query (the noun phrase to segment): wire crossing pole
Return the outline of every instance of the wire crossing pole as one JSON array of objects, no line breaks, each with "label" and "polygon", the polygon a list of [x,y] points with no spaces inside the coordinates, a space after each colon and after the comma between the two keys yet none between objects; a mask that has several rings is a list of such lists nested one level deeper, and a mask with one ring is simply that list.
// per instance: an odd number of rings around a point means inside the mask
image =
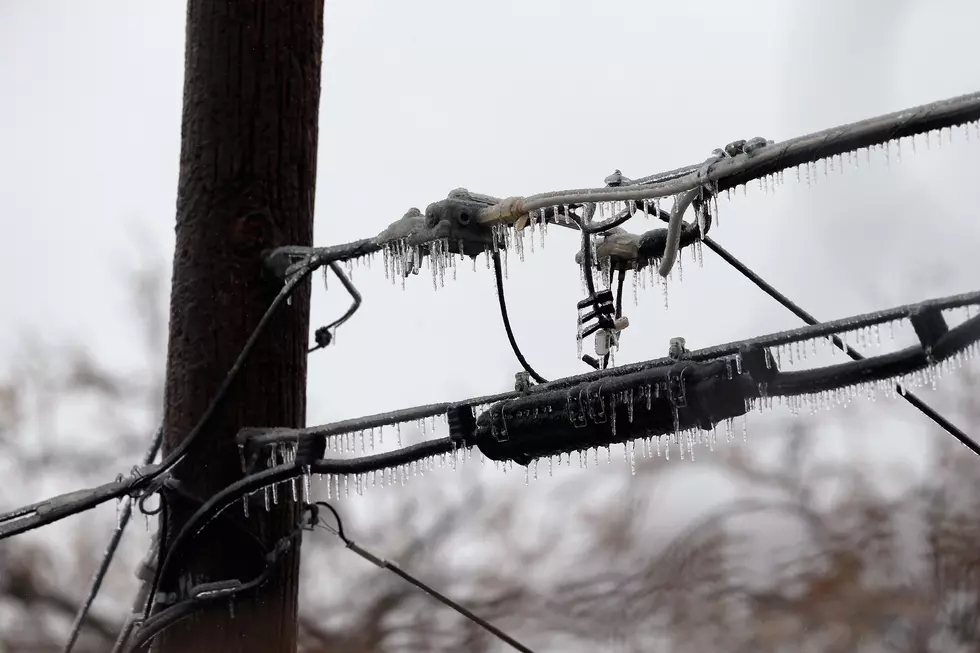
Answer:
[{"label": "wire crossing pole", "polygon": [[[189,0],[187,9],[185,77],[165,403],[165,454],[175,448],[198,421],[245,341],[281,286],[263,268],[263,252],[282,245],[312,243],[323,29],[323,0]],[[230,391],[173,474],[183,489],[204,500],[242,476],[234,436],[244,426],[301,426],[305,419],[306,356],[309,318],[309,283],[304,283],[266,328]],[[236,597],[232,606],[223,600],[170,627],[159,636],[155,650],[164,653],[294,653],[297,645],[297,599],[299,547],[278,563],[270,581],[249,596]],[[231,512],[199,533],[170,578],[161,579],[161,588],[171,592],[198,583],[236,579],[246,584],[265,569],[265,551],[294,529],[299,514],[295,505],[284,491],[268,513],[257,503],[246,519],[240,510]],[[167,492],[167,539],[171,539],[198,506],[185,492]]]}]

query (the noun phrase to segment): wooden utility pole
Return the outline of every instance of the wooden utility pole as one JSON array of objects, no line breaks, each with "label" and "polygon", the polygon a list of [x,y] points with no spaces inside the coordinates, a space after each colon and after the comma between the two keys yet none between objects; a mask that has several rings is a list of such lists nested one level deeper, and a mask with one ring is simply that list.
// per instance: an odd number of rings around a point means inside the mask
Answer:
[{"label": "wooden utility pole", "polygon": [[[262,252],[284,244],[309,245],[312,237],[323,31],[323,0],[188,0],[184,96],[165,404],[165,453],[177,446],[199,420],[247,338],[281,286],[263,268]],[[234,435],[243,426],[303,426],[305,417],[306,357],[309,315],[309,284],[302,284],[292,299],[269,324],[225,400],[174,475],[186,489],[205,499],[242,476]],[[165,653],[292,653],[296,650],[299,547],[276,567],[274,577],[252,598],[236,598],[233,609],[225,602],[170,627],[159,637],[156,650]],[[239,509],[240,529],[218,519],[198,535],[174,569],[184,581],[252,580],[264,567],[261,551],[249,532],[268,548],[297,524],[295,504],[282,500],[269,512],[254,508],[247,520]],[[197,505],[174,498],[166,531],[171,539]]]}]

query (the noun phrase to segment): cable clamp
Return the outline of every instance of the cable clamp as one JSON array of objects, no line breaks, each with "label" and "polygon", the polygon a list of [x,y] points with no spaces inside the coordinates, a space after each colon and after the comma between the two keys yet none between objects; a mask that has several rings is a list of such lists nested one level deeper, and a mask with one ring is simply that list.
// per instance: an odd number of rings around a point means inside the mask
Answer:
[{"label": "cable clamp", "polygon": [[507,428],[506,419],[504,415],[504,402],[500,402],[491,406],[488,411],[491,423],[491,435],[499,442],[505,442],[511,440]]},{"label": "cable clamp", "polygon": [[582,428],[588,425],[588,421],[585,408],[582,402],[580,393],[574,390],[570,390],[566,395],[566,413],[573,427],[578,428]]}]

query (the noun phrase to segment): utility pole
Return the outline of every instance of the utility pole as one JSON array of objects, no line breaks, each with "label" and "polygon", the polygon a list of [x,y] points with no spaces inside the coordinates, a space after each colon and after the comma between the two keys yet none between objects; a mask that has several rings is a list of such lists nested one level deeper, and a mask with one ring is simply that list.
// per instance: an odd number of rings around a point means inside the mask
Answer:
[{"label": "utility pole", "polygon": [[[323,0],[188,0],[183,111],[165,403],[165,453],[176,447],[199,420],[252,330],[282,285],[263,268],[263,252],[280,244],[310,245],[312,240],[323,32]],[[174,474],[182,487],[204,500],[242,476],[234,437],[241,426],[304,426],[310,284],[304,283],[267,327],[221,405]],[[296,650],[299,554],[298,545],[276,567],[272,578],[254,594],[218,603],[171,627],[158,637],[156,650],[165,653],[292,653]],[[175,570],[179,578],[163,579],[170,586],[233,579],[248,583],[265,568],[262,545],[268,549],[294,528],[299,514],[295,503],[282,499],[268,513],[257,504],[247,519],[240,510],[212,523],[198,534]],[[171,539],[198,505],[170,492],[166,537]]]}]

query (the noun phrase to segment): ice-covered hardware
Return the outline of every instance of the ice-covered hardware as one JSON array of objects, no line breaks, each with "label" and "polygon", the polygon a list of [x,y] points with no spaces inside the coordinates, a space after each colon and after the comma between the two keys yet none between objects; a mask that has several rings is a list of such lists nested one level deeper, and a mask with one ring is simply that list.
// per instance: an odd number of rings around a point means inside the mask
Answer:
[{"label": "ice-covered hardware", "polygon": [[[668,230],[664,228],[656,228],[640,234],[634,234],[617,227],[595,235],[595,264],[599,269],[622,270],[636,270],[657,265],[663,255],[667,241]],[[679,245],[682,250],[696,243],[700,238],[699,225],[694,223],[682,223]],[[711,216],[707,211],[704,220],[704,234],[710,228]],[[581,265],[584,254],[580,251],[575,254],[575,262]]]},{"label": "ice-covered hardware", "polygon": [[454,405],[448,409],[446,415],[448,426],[450,436],[458,446],[466,446],[472,442],[476,426],[476,419],[472,407],[467,405]]},{"label": "ice-covered hardware", "polygon": [[686,348],[686,339],[682,337],[675,337],[670,339],[668,353],[668,357],[674,360],[679,360],[684,357],[688,351]]},{"label": "ice-covered hardware", "polygon": [[[747,399],[759,396],[759,386],[765,379],[756,379],[746,373],[733,373],[734,362],[731,357],[709,362],[685,361],[651,367],[634,373],[591,381],[496,403],[477,420],[476,445],[485,456],[498,461],[510,460],[525,465],[538,458],[601,447],[634,439],[670,434],[694,427],[710,430],[718,422],[745,414]],[[739,356],[763,359],[762,349],[754,349]],[[763,364],[756,369],[767,370]]]},{"label": "ice-covered hardware", "polygon": [[303,497],[303,503],[309,503],[312,493],[311,466],[317,461],[324,457],[326,449],[326,437],[304,432],[298,436],[292,463],[303,470],[302,479]]},{"label": "ice-covered hardware", "polygon": [[[618,344],[619,333],[630,325],[627,317],[617,316],[612,292],[606,289],[589,296],[578,303],[577,337],[579,348],[583,339],[595,333],[595,352],[601,359],[609,354]],[[597,363],[590,357],[582,357],[586,362],[595,367]]]}]

